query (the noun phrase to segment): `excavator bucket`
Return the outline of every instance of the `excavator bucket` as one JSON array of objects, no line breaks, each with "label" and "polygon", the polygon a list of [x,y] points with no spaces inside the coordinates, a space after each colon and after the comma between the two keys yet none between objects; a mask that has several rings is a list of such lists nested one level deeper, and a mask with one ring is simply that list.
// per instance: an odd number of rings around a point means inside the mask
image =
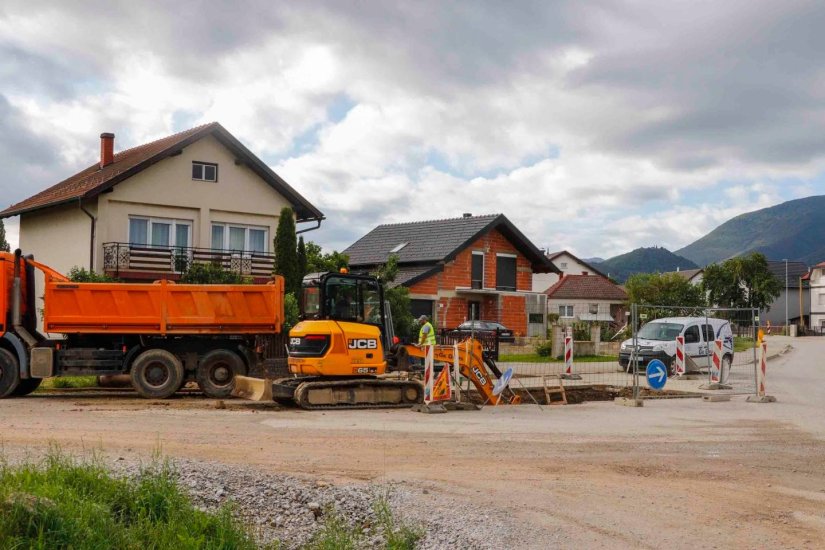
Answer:
[{"label": "excavator bucket", "polygon": [[273,379],[264,378],[264,379],[236,375],[234,378],[234,386],[232,392],[232,396],[254,401],[273,401],[272,386]]}]

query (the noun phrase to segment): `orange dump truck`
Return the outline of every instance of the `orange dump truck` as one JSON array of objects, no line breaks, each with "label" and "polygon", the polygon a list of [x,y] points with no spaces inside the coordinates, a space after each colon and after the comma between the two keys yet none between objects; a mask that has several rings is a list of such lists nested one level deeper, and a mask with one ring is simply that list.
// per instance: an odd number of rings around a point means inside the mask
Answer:
[{"label": "orange dump truck", "polygon": [[[133,386],[140,395],[151,398],[165,398],[178,391],[187,380],[195,380],[207,396],[224,397],[230,394],[234,375],[245,375],[258,359],[255,348],[255,337],[280,332],[284,318],[283,303],[283,279],[276,276],[266,285],[189,285],[163,281],[150,284],[106,283],[75,283],[29,256],[24,258],[19,251],[0,255],[0,310],[6,313],[0,321],[0,397],[27,395],[38,387],[42,378],[65,375],[104,375],[129,374]],[[38,332],[37,325],[34,274],[36,268],[45,274],[45,291],[43,297],[43,328],[47,333],[63,335],[60,339],[47,338]]]}]

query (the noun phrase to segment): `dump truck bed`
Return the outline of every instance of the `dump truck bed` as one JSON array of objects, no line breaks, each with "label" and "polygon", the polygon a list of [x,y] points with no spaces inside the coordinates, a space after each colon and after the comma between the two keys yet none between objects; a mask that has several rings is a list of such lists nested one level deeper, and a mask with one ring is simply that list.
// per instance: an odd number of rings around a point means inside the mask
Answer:
[{"label": "dump truck bed", "polygon": [[149,284],[111,283],[77,283],[51,280],[46,283],[45,294],[44,328],[47,332],[62,333],[104,333],[172,335],[183,334],[251,334],[279,332],[284,319],[283,300],[283,278],[275,277],[270,283],[263,285],[192,285],[161,281]]}]

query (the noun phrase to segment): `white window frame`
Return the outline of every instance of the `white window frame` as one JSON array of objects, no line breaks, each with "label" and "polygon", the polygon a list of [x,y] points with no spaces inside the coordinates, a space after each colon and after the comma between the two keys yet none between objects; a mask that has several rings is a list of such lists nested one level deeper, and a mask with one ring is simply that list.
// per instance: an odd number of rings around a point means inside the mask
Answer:
[{"label": "white window frame", "polygon": [[[218,164],[202,161],[192,161],[192,166],[189,171],[196,166],[200,166],[204,167],[209,166],[214,167],[215,171],[215,179],[206,179],[205,177],[197,178],[192,175],[192,181],[218,182]],[[205,167],[202,171],[202,175],[205,176]]]},{"label": "white window frame", "polygon": [[[574,318],[575,314],[575,309],[573,305],[567,304],[558,304],[559,317],[567,319]],[[561,308],[565,308],[565,314],[561,314]],[[569,312],[569,315],[566,314]]]},{"label": "white window frame", "polygon": [[[180,219],[166,218],[138,215],[129,215],[127,221],[127,242],[132,246],[131,224],[131,220],[144,220],[148,222],[147,233],[147,239],[149,242],[145,244],[136,244],[133,246],[144,246],[148,247],[159,246],[164,246],[170,248],[192,248],[194,239],[193,230],[193,221]],[[152,239],[152,224],[155,223],[169,224],[171,226],[170,231],[170,242],[165,245],[154,245],[151,243]],[[177,235],[176,229],[178,225],[186,225],[189,229],[188,234],[190,242],[185,245],[180,245],[175,242]]]},{"label": "white window frame", "polygon": [[222,250],[230,250],[229,245],[229,241],[230,227],[244,229],[244,246],[243,253],[253,253],[253,252],[250,247],[250,230],[258,230],[264,232],[264,241],[265,247],[263,251],[255,251],[254,253],[266,254],[270,253],[269,249],[270,245],[269,240],[269,226],[261,226],[249,225],[226,222],[212,222],[210,226],[210,248],[212,245],[211,238],[214,225],[223,227],[223,237]]},{"label": "white window frame", "polygon": [[564,261],[566,262],[560,262],[559,267],[562,270],[566,270],[568,266],[568,262]]}]

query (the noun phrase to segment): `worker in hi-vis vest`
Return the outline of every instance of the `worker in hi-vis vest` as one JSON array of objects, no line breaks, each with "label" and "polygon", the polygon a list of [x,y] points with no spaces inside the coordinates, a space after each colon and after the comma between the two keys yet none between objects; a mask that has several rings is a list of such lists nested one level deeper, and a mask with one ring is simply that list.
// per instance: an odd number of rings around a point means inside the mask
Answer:
[{"label": "worker in hi-vis vest", "polygon": [[417,319],[420,326],[418,346],[432,346],[436,345],[436,341],[434,329],[432,325],[429,321],[427,315],[422,315]]}]

